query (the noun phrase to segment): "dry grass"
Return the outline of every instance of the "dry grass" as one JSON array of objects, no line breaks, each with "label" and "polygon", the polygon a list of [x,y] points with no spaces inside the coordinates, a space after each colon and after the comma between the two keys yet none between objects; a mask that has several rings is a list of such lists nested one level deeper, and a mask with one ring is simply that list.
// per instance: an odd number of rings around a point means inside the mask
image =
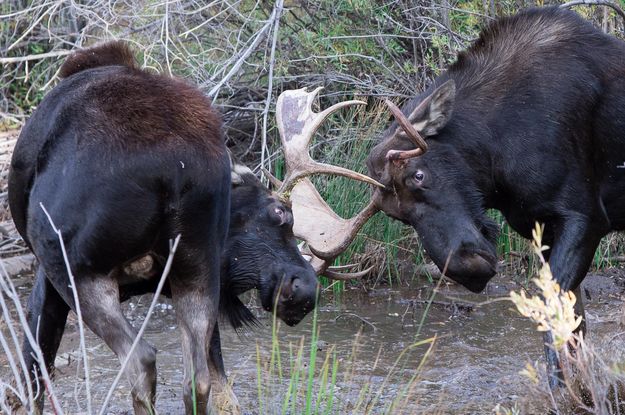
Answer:
[{"label": "dry grass", "polygon": [[584,338],[583,334],[574,332],[581,323],[581,317],[575,316],[574,305],[577,300],[572,292],[562,292],[552,276],[549,264],[545,262],[542,252],[549,247],[542,246],[542,228],[537,225],[533,233],[533,248],[542,265],[539,271],[539,276],[533,280],[539,291],[539,296],[527,297],[524,291],[519,294],[512,292],[511,299],[521,314],[529,318],[537,324],[537,330],[541,332],[551,331],[554,339],[553,347],[562,362],[565,381],[563,387],[553,390],[545,388],[546,383],[540,379],[540,371],[530,364],[521,372],[528,380],[533,399],[540,397],[551,404],[551,408],[555,414],[579,414],[612,415],[625,413],[625,374],[623,363],[623,353],[608,353],[604,350],[600,350],[594,342]]}]

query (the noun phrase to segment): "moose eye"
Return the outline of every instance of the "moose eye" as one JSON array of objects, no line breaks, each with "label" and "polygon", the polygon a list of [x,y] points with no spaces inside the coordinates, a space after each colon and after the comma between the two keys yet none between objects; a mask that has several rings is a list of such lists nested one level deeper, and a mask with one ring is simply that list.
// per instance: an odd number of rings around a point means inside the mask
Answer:
[{"label": "moose eye", "polygon": [[288,220],[287,214],[286,210],[282,207],[281,206],[277,206],[273,208],[273,212],[275,215],[274,217],[278,225],[281,226],[287,222]]},{"label": "moose eye", "polygon": [[425,178],[425,174],[423,171],[419,170],[417,170],[414,174],[414,179],[417,183],[421,184],[424,180]]},{"label": "moose eye", "polygon": [[285,215],[285,210],[280,207],[275,207],[274,209],[274,213],[279,217],[282,219]]}]

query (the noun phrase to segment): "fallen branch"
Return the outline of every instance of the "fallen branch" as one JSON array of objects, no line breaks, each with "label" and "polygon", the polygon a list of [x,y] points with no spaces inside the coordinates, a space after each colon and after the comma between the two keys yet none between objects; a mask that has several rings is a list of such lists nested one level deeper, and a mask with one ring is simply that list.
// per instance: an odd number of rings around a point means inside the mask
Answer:
[{"label": "fallen branch", "polygon": [[410,305],[413,306],[421,305],[425,306],[429,305],[438,306],[449,309],[450,308],[456,311],[471,312],[474,310],[474,304],[462,302],[454,301],[422,300],[418,299],[414,299],[409,301]]},{"label": "fallen branch", "polygon": [[65,56],[70,54],[73,52],[70,50],[60,50],[58,51],[49,52],[45,53],[28,55],[24,56],[14,57],[8,57],[0,58],[0,64],[7,64],[24,62],[43,59],[57,57]]},{"label": "fallen branch", "polygon": [[378,330],[377,329],[374,324],[368,321],[362,317],[354,313],[350,312],[344,312],[335,317],[334,322],[336,323],[341,317],[350,316],[354,317],[361,321],[364,325],[368,325],[372,328],[374,332]]}]

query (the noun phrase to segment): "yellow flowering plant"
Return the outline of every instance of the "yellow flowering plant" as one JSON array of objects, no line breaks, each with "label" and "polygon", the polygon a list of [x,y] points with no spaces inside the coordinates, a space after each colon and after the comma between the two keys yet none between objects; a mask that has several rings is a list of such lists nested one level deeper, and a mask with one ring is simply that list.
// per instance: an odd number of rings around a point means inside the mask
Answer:
[{"label": "yellow flowering plant", "polygon": [[540,289],[540,295],[534,296],[527,296],[525,292],[518,293],[510,292],[510,298],[520,313],[537,323],[539,331],[551,331],[556,349],[561,349],[572,337],[574,332],[582,321],[582,317],[576,317],[574,310],[576,298],[572,292],[562,292],[558,283],[554,280],[551,270],[542,253],[550,247],[541,245],[544,226],[537,224],[532,232],[533,236],[532,246],[535,253],[539,258],[542,265],[537,277],[531,281]]}]

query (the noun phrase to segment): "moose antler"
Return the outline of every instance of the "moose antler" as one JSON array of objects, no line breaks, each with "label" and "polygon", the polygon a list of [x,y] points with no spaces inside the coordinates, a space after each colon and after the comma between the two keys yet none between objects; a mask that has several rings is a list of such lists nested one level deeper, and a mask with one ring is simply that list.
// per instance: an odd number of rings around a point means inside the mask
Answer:
[{"label": "moose antler", "polygon": [[334,112],[350,105],[367,105],[362,101],[354,100],[341,102],[319,113],[315,113],[312,109],[312,105],[322,86],[309,93],[306,89],[290,90],[284,91],[278,98],[276,106],[276,114],[277,122],[285,157],[287,172],[279,193],[287,193],[301,178],[315,174],[333,174],[340,175],[381,187],[385,187],[375,180],[365,175],[340,167],[317,162],[311,159],[308,149],[310,142],[316,131],[326,118]]},{"label": "moose antler", "polygon": [[[423,138],[416,130],[412,124],[394,103],[387,99],[385,103],[395,118],[400,127],[404,132],[408,138],[412,140],[417,147],[416,149],[403,151],[397,150],[389,150],[386,155],[386,159],[394,162],[395,163],[400,163],[404,160],[416,157],[423,154],[427,151],[428,147],[427,143]],[[421,103],[421,105],[425,105],[427,103]]]},{"label": "moose antler", "polygon": [[307,258],[313,268],[318,275],[323,274],[330,279],[343,281],[360,278],[370,272],[374,267],[370,267],[364,270],[356,272],[344,272],[344,271],[355,267],[359,264],[351,264],[340,266],[329,266],[330,261],[319,258],[310,251],[310,247],[304,242],[299,246],[301,254],[306,258]]},{"label": "moose antler", "polygon": [[287,172],[284,181],[279,184],[279,193],[287,194],[292,204],[294,219],[293,231],[296,237],[307,242],[313,267],[317,273],[324,273],[328,278],[341,279],[357,278],[367,273],[370,269],[357,273],[339,273],[329,267],[330,263],[347,248],[366,221],[379,210],[371,201],[364,210],[350,219],[344,219],[337,215],[323,199],[307,176],[314,174],[336,174],[381,187],[385,187],[370,177],[341,167],[315,162],[309,155],[308,147],[316,131],[325,119],[334,112],[349,105],[366,104],[361,101],[347,101],[336,104],[319,113],[312,111],[312,105],[322,87],[310,92],[303,89],[285,91],[278,97],[276,111],[277,122],[285,157]]}]

